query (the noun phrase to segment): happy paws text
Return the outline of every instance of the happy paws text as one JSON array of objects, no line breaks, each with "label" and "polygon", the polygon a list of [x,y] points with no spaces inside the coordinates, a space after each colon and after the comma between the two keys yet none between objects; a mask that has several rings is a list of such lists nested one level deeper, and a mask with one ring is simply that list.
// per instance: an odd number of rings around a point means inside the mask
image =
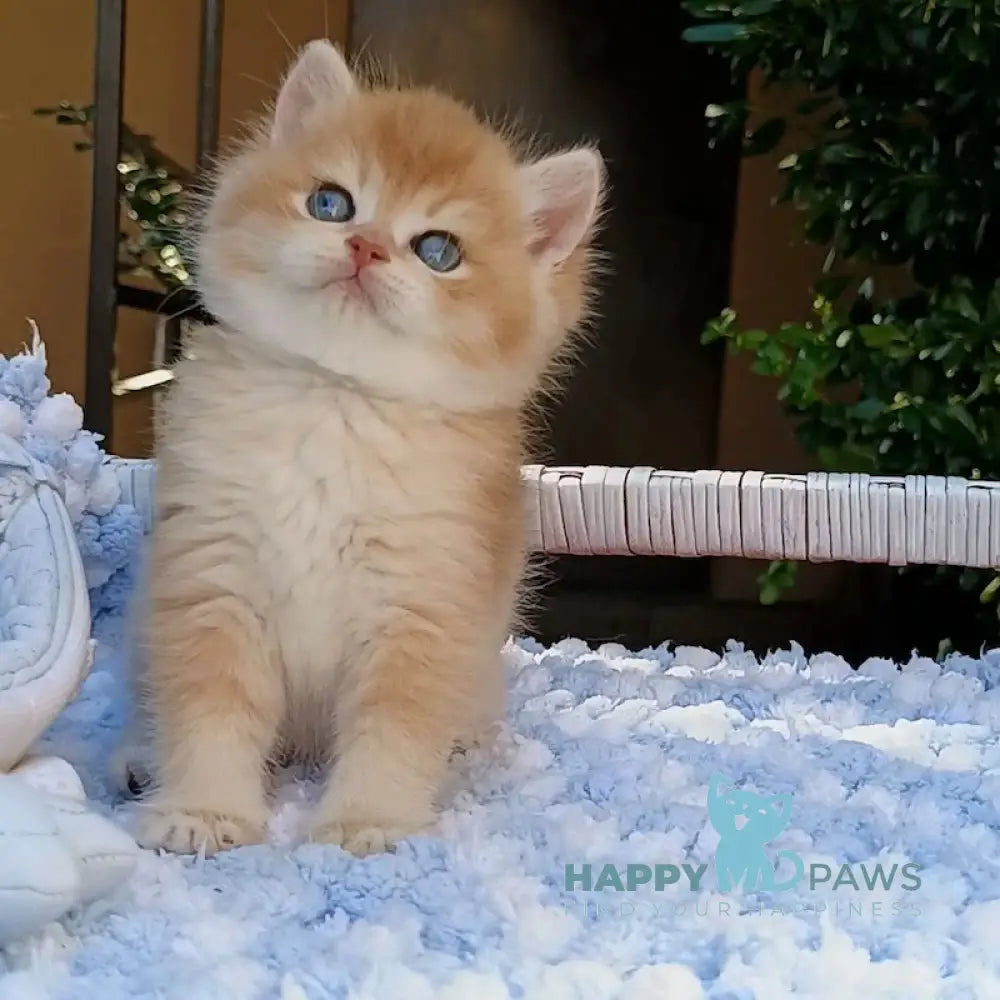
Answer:
[{"label": "happy paws text", "polygon": [[[565,864],[564,887],[567,891],[604,892],[631,892],[643,889],[663,891],[672,886],[680,886],[691,891],[700,891],[709,864],[628,864],[624,866],[606,864],[602,866]],[[789,888],[800,881],[806,883],[811,891],[825,886],[831,890],[868,891],[889,891],[896,887],[908,892],[918,891],[921,886],[920,866],[914,863],[884,865],[880,863],[871,864],[862,862],[855,864],[844,863],[837,867],[822,863],[813,863],[802,867],[802,877],[782,887]]]}]

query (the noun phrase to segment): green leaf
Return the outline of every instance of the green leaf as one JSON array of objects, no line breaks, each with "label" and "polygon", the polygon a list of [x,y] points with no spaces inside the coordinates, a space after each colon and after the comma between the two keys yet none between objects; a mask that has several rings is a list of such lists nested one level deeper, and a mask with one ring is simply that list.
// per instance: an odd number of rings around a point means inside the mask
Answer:
[{"label": "green leaf", "polygon": [[757,329],[742,332],[738,336],[738,342],[741,348],[757,350],[769,340],[771,336],[767,331]]},{"label": "green leaf", "polygon": [[850,143],[830,143],[820,148],[820,161],[829,164],[844,164],[854,160],[861,160],[865,158],[865,153],[856,146]]},{"label": "green leaf", "polygon": [[960,292],[955,295],[954,300],[954,306],[963,317],[975,323],[980,323],[980,316],[978,311],[968,295]]},{"label": "green leaf", "polygon": [[956,404],[950,407],[949,411],[953,419],[968,431],[974,438],[978,439],[979,435],[979,430],[968,411],[962,404]]},{"label": "green leaf", "polygon": [[742,37],[747,33],[744,26],[736,22],[720,22],[711,24],[698,25],[687,28],[682,34],[683,39],[688,42],[702,44],[726,43]]},{"label": "green leaf", "polygon": [[895,343],[903,343],[907,340],[905,336],[897,327],[887,324],[865,324],[859,327],[859,332],[864,343],[868,347],[875,350],[882,350]]},{"label": "green leaf", "polygon": [[985,51],[982,43],[975,33],[970,29],[960,30],[957,34],[957,45],[959,50],[966,59],[973,62],[977,62],[983,59]]},{"label": "green leaf", "polygon": [[996,597],[998,591],[1000,591],[1000,575],[995,575],[992,579],[982,590],[979,596],[980,603],[987,604]]},{"label": "green leaf", "polygon": [[764,605],[772,605],[778,602],[783,594],[792,588],[796,582],[798,571],[798,563],[786,560],[772,561],[768,566],[757,578],[759,588],[759,602]]},{"label": "green leaf", "polygon": [[887,410],[887,405],[884,400],[873,397],[869,397],[862,400],[854,406],[854,413],[857,418],[866,422],[871,421],[882,415]]},{"label": "green leaf", "polygon": [[841,449],[828,445],[823,445],[816,448],[816,454],[822,468],[828,471],[841,471],[843,465]]},{"label": "green leaf", "polygon": [[921,191],[913,198],[907,210],[905,222],[906,232],[913,236],[922,232],[926,224],[930,202],[929,192]]}]

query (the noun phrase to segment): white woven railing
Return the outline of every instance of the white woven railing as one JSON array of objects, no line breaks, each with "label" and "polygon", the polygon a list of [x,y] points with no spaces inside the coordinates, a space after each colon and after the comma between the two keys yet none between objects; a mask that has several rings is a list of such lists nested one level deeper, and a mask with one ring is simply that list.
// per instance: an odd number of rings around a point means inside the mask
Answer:
[{"label": "white woven railing", "polygon": [[771,475],[758,472],[677,472],[646,468],[526,466],[521,472],[529,497],[528,539],[533,549],[552,553],[743,557],[747,558],[888,563],[892,565],[919,563],[981,567],[1000,567],[1000,483],[915,475],[902,478],[881,478],[858,474]]},{"label": "white woven railing", "polygon": [[[527,542],[532,551],[584,555],[723,556],[768,559],[1000,567],[1000,483],[917,475],[900,478],[883,478],[857,474],[774,475],[757,472],[676,472],[643,467],[551,467],[532,465],[521,469],[527,502]],[[114,459],[125,499],[137,506],[149,530],[153,521],[153,462]]]}]

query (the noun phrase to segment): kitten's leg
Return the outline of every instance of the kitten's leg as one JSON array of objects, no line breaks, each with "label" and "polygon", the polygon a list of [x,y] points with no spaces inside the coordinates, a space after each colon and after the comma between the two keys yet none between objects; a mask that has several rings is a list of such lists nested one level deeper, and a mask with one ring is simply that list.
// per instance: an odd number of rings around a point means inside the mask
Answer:
[{"label": "kitten's leg", "polygon": [[284,692],[280,676],[270,663],[260,620],[242,600],[226,595],[187,603],[175,600],[154,605],[150,628],[150,659],[148,679],[154,728],[155,786],[141,821],[140,844],[186,853],[205,849],[206,853],[262,840],[268,815],[264,781],[267,758],[275,742],[284,706]]},{"label": "kitten's leg", "polygon": [[434,820],[434,798],[442,784],[450,751],[464,726],[474,697],[470,682],[477,650],[459,648],[449,634],[418,623],[386,635],[338,703],[337,762],[316,814],[312,832],[313,839],[335,843],[356,854],[384,851],[400,838],[422,830]]}]

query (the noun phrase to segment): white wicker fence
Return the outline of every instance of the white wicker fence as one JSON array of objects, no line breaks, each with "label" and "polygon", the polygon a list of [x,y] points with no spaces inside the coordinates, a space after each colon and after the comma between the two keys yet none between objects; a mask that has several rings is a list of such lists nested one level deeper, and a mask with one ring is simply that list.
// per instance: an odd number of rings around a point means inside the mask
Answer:
[{"label": "white wicker fence", "polygon": [[915,475],[902,478],[884,478],[858,474],[771,475],[758,472],[678,472],[644,468],[526,466],[522,473],[529,497],[528,539],[535,550],[557,553],[743,557],[747,558],[888,563],[894,565],[921,563],[977,567],[1000,567],[1000,483]]},{"label": "white wicker fence", "polygon": [[[757,472],[677,472],[644,467],[551,467],[532,465],[521,469],[527,504],[527,541],[533,551],[585,555],[723,556],[768,559],[1000,567],[1000,483],[917,475],[886,479],[859,474],[774,475]],[[114,460],[125,499],[136,504],[149,530],[153,522],[153,481],[156,467],[150,461]]]}]

